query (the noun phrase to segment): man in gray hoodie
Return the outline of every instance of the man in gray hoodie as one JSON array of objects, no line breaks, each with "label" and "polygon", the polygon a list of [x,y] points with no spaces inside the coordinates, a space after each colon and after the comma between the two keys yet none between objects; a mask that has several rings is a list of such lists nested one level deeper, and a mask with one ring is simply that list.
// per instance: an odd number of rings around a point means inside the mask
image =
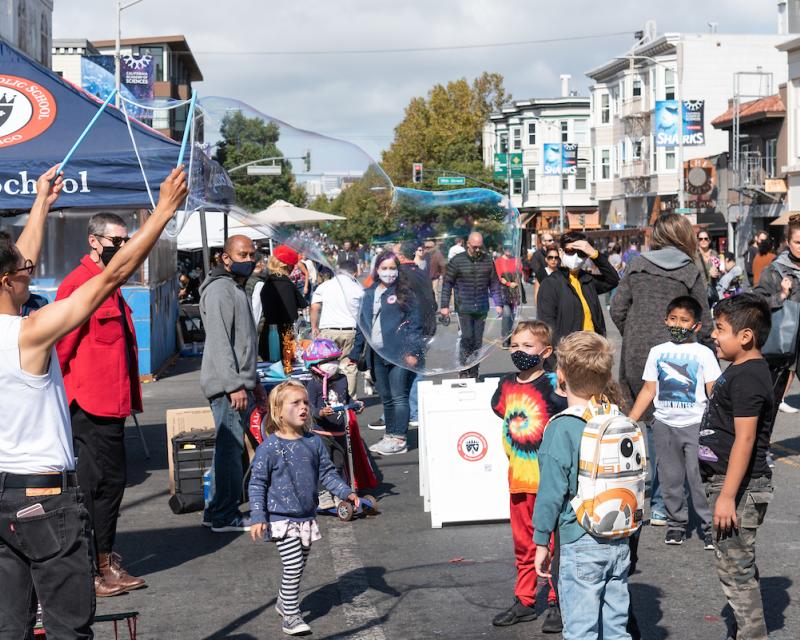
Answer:
[{"label": "man in gray hoodie", "polygon": [[249,520],[241,515],[239,508],[242,493],[244,433],[252,406],[256,404],[265,409],[267,396],[257,377],[257,335],[249,300],[243,286],[254,270],[256,249],[251,239],[240,234],[227,238],[221,257],[221,263],[212,269],[200,289],[200,311],[206,335],[205,345],[201,368],[201,387],[210,403],[215,423],[216,437],[213,465],[214,494],[204,514],[203,523],[215,532],[249,531]]}]

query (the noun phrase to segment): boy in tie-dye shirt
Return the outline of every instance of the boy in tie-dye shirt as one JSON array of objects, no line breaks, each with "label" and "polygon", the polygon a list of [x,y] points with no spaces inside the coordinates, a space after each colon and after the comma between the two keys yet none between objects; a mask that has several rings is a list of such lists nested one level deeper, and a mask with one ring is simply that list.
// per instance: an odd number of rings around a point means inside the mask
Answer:
[{"label": "boy in tie-dye shirt", "polygon": [[[503,443],[509,462],[510,518],[515,551],[517,574],[514,604],[493,619],[494,626],[506,626],[535,619],[537,615],[534,610],[537,582],[534,561],[536,546],[533,542],[533,524],[532,519],[539,480],[538,451],[546,425],[551,417],[567,408],[566,398],[558,390],[555,374],[544,371],[543,363],[552,353],[552,334],[547,324],[537,321],[526,321],[518,324],[511,337],[510,343],[511,359],[518,372],[509,374],[502,378],[492,399],[492,409],[503,421]],[[551,579],[547,613],[543,628],[546,633],[561,632],[561,618],[554,584]]]}]

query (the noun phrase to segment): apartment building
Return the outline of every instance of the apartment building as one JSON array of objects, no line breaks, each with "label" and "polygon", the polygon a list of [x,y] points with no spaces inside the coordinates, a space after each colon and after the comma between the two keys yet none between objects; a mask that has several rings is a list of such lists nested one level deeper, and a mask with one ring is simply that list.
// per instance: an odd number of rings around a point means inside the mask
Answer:
[{"label": "apartment building", "polygon": [[52,22],[53,0],[0,0],[0,39],[4,39],[13,46],[45,66],[49,67],[52,36]]},{"label": "apartment building", "polygon": [[658,146],[654,134],[656,102],[666,100],[689,101],[685,108],[697,109],[699,129],[690,135],[685,131],[683,153],[684,167],[691,159],[708,157],[728,151],[728,133],[711,126],[711,120],[728,109],[728,102],[736,92],[745,100],[774,94],[787,77],[786,53],[775,48],[787,39],[786,35],[757,35],[656,33],[655,23],[650,22],[629,51],[586,73],[593,82],[591,89],[591,196],[599,209],[603,224],[645,228],[655,213],[677,209],[679,200],[679,146]]},{"label": "apartment building", "polygon": [[[570,214],[581,216],[586,228],[597,226],[591,214],[596,213],[598,207],[590,199],[589,179],[590,169],[589,126],[590,111],[589,98],[580,96],[569,90],[569,76],[562,76],[561,96],[554,98],[538,98],[516,101],[490,116],[483,130],[483,159],[486,167],[493,166],[496,153],[522,154],[523,176],[511,178],[511,200],[520,211],[523,223],[528,230],[558,229],[560,209],[562,198],[567,221]],[[578,145],[578,163],[574,173],[561,175],[545,175],[545,144],[563,144]]]}]

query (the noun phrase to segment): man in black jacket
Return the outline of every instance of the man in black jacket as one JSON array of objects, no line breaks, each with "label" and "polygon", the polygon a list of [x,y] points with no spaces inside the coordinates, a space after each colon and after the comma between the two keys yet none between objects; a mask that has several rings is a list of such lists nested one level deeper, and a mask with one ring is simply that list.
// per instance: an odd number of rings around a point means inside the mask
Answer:
[{"label": "man in black jacket", "polygon": [[[449,316],[450,311],[449,307],[451,292],[455,294],[455,305],[459,318],[461,334],[459,357],[462,365],[466,365],[470,358],[482,345],[485,323],[489,308],[490,296],[498,316],[502,315],[501,289],[492,258],[485,252],[483,236],[476,231],[468,236],[466,251],[455,256],[448,262],[445,273],[440,302],[440,312],[444,317]],[[460,377],[477,377],[479,366],[476,364],[460,373]]]},{"label": "man in black jacket", "polygon": [[[585,234],[578,232],[567,232],[561,236],[562,256],[562,266],[542,281],[538,294],[537,307],[538,319],[547,323],[553,331],[553,345],[556,346],[561,339],[572,332],[584,330],[592,331],[605,336],[606,330],[599,294],[606,293],[616,287],[619,282],[619,276],[615,268],[609,263],[608,258],[592,247]],[[589,259],[600,272],[597,276],[582,269]]]}]

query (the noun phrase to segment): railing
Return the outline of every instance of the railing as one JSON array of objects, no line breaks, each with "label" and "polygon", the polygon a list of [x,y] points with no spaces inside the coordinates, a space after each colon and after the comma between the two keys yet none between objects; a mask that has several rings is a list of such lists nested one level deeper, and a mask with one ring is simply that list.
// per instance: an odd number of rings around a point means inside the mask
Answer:
[{"label": "railing", "polygon": [[620,110],[620,118],[627,118],[637,116],[643,116],[647,114],[647,111],[645,107],[645,100],[644,96],[638,96],[623,101]]},{"label": "railing", "polygon": [[739,174],[743,185],[755,185],[763,187],[766,179],[776,177],[777,173],[777,160],[774,155],[764,156],[757,152],[742,154],[739,164]]},{"label": "railing", "polygon": [[641,159],[625,163],[622,164],[620,170],[620,177],[623,179],[638,178],[649,177],[650,173],[649,168],[649,163],[646,159]]}]

